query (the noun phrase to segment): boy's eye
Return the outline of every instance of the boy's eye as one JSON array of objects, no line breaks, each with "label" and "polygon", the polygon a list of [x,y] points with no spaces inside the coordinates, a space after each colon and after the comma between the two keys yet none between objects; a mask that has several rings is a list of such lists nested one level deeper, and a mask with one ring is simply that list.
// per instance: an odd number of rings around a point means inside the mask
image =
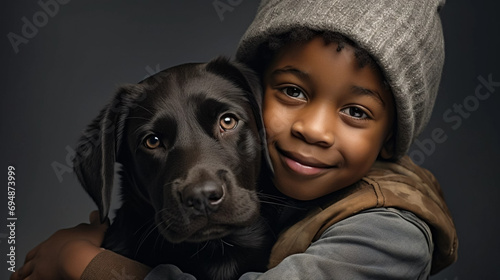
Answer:
[{"label": "boy's eye", "polygon": [[289,86],[281,89],[282,92],[289,96],[293,98],[305,98],[305,96],[303,92],[300,88],[291,86]]},{"label": "boy's eye", "polygon": [[355,107],[349,107],[342,110],[340,111],[343,113],[353,118],[360,119],[368,119],[369,117],[361,108]]}]

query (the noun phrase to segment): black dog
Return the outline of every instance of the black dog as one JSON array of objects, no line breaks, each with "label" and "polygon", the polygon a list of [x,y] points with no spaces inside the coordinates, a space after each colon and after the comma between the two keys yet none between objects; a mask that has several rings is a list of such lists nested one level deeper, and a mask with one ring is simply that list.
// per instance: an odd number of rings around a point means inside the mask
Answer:
[{"label": "black dog", "polygon": [[260,174],[260,163],[264,152],[260,107],[262,95],[257,78],[242,65],[219,58],[205,64],[186,64],[167,69],[135,85],[129,85],[120,89],[112,101],[89,126],[80,141],[75,160],[75,170],[80,181],[98,206],[102,220],[108,216],[115,162],[121,163],[121,179],[122,205],[105,237],[104,247],[151,266],[163,263],[173,264],[201,279],[234,279],[246,271],[263,271],[267,263],[270,243],[266,240],[266,226],[259,213],[259,201],[256,188]]}]

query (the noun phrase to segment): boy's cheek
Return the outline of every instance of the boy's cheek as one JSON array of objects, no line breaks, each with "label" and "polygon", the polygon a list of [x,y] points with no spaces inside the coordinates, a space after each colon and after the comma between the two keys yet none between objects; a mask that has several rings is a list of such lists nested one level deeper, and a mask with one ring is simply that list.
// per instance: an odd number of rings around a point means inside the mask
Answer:
[{"label": "boy's cheek", "polygon": [[286,123],[280,118],[283,118],[278,115],[274,115],[264,119],[264,124],[266,129],[266,133],[271,137],[276,135],[277,134],[278,134],[286,129]]},{"label": "boy's cheek", "polygon": [[288,123],[287,119],[289,120],[291,118],[287,118],[287,111],[282,109],[271,102],[267,102],[263,108],[263,119],[266,132],[268,136],[272,136],[281,132],[287,129]]}]

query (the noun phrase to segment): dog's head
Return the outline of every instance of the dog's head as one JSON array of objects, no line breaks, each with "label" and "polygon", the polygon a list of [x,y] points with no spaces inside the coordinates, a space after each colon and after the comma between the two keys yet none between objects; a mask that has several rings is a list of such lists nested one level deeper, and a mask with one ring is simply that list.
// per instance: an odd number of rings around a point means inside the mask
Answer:
[{"label": "dog's head", "polygon": [[87,128],[77,149],[74,168],[79,180],[98,206],[102,219],[108,216],[113,182],[115,162],[121,163],[124,178],[136,197],[154,208],[156,224],[160,233],[170,242],[201,241],[224,236],[236,228],[248,225],[259,215],[259,204],[256,192],[256,183],[259,173],[261,156],[266,155],[260,109],[262,95],[258,79],[242,65],[219,58],[205,64],[186,64],[167,69],[137,84],[122,87],[111,102]]}]

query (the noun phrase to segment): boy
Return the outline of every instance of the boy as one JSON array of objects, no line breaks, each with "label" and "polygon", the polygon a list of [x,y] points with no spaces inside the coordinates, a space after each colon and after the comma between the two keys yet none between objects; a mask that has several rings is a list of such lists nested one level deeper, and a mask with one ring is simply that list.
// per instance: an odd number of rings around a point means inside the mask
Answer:
[{"label": "boy", "polygon": [[[277,189],[294,203],[309,210],[308,215],[297,223],[292,209],[280,209],[270,218],[278,230],[292,224],[279,238],[273,249],[270,261],[270,270],[265,273],[246,273],[241,279],[424,279],[455,261],[457,244],[455,229],[438,185],[430,173],[413,165],[404,155],[414,139],[423,129],[429,118],[438,88],[444,56],[441,28],[438,11],[444,3],[436,0],[412,1],[315,1],[271,0],[261,2],[257,16],[240,43],[237,58],[261,74],[265,89],[263,115],[266,128],[269,152],[275,174],[273,180]],[[93,238],[90,246],[82,246],[92,251],[91,264],[85,261],[83,278],[102,277],[95,269],[115,257],[111,252],[98,250],[99,238]],[[165,276],[192,279],[172,266],[159,266],[150,272],[146,279],[170,279]],[[149,269],[129,260],[117,258],[115,262],[138,265],[137,276],[147,274]],[[94,225],[95,232],[102,233],[103,226]],[[72,239],[73,231],[60,238]],[[68,254],[81,250],[72,246]],[[84,230],[80,227],[73,230],[78,234]]]},{"label": "boy", "polygon": [[281,234],[273,249],[270,261],[271,269],[258,279],[308,278],[319,279],[425,279],[455,261],[458,242],[454,226],[438,184],[430,173],[415,166],[405,155],[410,145],[428,122],[438,90],[444,58],[444,45],[439,12],[445,2],[437,0],[412,1],[324,1],[270,0],[261,2],[257,15],[240,42],[237,58],[261,74],[265,90],[263,113],[270,156],[274,170],[274,184],[281,193],[299,200],[316,201],[316,208],[309,206],[310,214]]}]

